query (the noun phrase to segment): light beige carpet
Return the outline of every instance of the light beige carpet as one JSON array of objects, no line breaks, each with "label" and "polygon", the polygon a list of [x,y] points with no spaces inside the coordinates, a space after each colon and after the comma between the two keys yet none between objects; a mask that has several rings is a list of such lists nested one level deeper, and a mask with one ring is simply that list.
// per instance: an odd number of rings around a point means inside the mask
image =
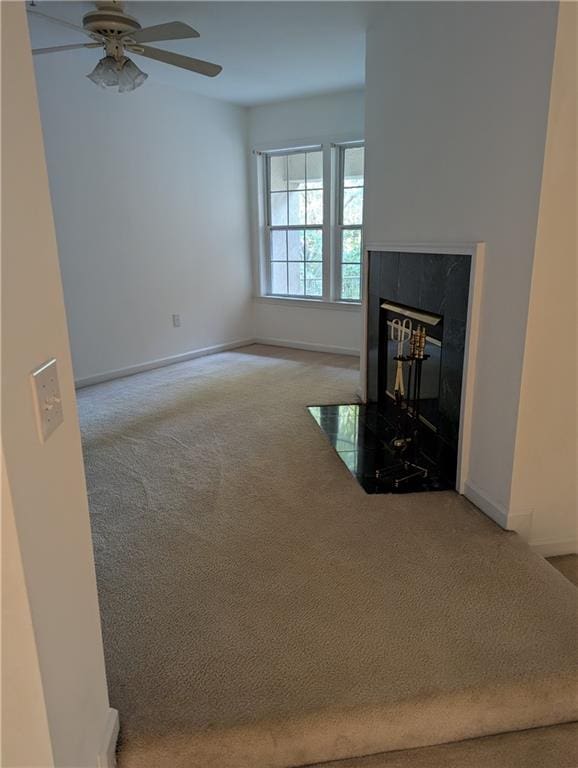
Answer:
[{"label": "light beige carpet", "polygon": [[456,493],[368,496],[355,482],[306,411],[305,404],[352,401],[358,378],[350,359],[252,347],[154,371],[79,391],[79,399],[111,701],[121,716],[120,768],[281,768],[459,740],[577,719],[576,588],[513,534],[505,533]]},{"label": "light beige carpet", "polygon": [[548,562],[574,584],[578,586],[578,555],[574,554],[570,554],[566,555],[558,556],[548,558]]},{"label": "light beige carpet", "polygon": [[578,722],[560,725],[502,734],[436,746],[384,753],[376,755],[322,764],[309,768],[578,768]]}]

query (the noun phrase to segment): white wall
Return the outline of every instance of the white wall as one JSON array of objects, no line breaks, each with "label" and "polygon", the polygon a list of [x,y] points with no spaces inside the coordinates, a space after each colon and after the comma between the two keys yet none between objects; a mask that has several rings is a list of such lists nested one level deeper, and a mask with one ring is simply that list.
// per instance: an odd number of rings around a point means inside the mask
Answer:
[{"label": "white wall", "polygon": [[54,765],[37,648],[15,522],[14,511],[4,459],[2,455],[2,651],[2,715],[1,764],[10,768],[29,768],[35,766],[50,768]]},{"label": "white wall", "polygon": [[574,3],[563,3],[560,7],[537,235],[531,288],[512,490],[511,509],[514,514],[531,513],[531,541],[545,554],[561,554],[576,551],[578,509],[576,479],[577,438],[576,429],[577,384],[576,377],[576,272],[577,250],[576,227],[577,196],[576,191],[577,68],[578,8]]},{"label": "white wall", "polygon": [[310,140],[346,136],[362,139],[364,135],[364,90],[354,90],[345,92],[291,100],[257,106],[249,109],[249,140],[251,147],[258,147],[278,144],[282,148],[289,142],[303,139]]},{"label": "white wall", "polygon": [[[1,4],[3,60],[2,182],[9,194],[2,195],[2,443],[5,466],[3,517],[3,578],[3,589],[11,590],[3,607],[3,684],[3,703],[2,764],[15,766],[54,765],[60,768],[95,768],[110,712],[108,702],[92,547],[71,361],[32,63],[23,2]],[[36,428],[29,373],[52,356],[56,357],[59,371],[64,422],[44,445],[40,443]]]},{"label": "white wall", "polygon": [[[282,148],[296,142],[313,143],[343,139],[362,139],[364,135],[364,91],[356,90],[346,92],[269,104],[249,109],[249,148]],[[325,349],[338,352],[359,352],[361,341],[361,312],[357,309],[308,306],[280,301],[255,299],[255,334],[257,338],[315,349]],[[257,195],[256,172],[256,159],[251,157],[251,196],[253,207],[253,247],[254,273],[258,268],[257,210],[254,203]],[[258,294],[257,281],[254,294]]]},{"label": "white wall", "polygon": [[[136,92],[121,94],[99,90],[84,76],[95,65],[95,53],[85,52],[37,57],[35,61],[44,136],[76,379],[82,379],[211,346],[252,337],[252,319],[246,140],[246,110],[149,80]],[[181,328],[172,328],[172,313],[181,314]]]},{"label": "white wall", "polygon": [[390,241],[432,242],[481,241],[487,242],[485,280],[480,322],[469,482],[495,511],[508,514],[524,343],[538,207],[557,14],[557,4],[517,3],[393,3],[376,6],[368,29],[366,88],[366,245]]}]

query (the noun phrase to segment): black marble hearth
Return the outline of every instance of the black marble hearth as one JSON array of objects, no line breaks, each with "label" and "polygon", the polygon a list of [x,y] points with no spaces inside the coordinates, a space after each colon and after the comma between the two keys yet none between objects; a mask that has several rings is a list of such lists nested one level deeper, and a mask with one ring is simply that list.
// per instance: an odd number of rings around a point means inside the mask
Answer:
[{"label": "black marble hearth", "polygon": [[334,405],[309,406],[309,411],[345,465],[367,493],[397,493],[442,490],[446,490],[452,487],[439,472],[437,462],[424,453],[424,464],[429,470],[427,479],[418,478],[398,488],[393,488],[390,480],[381,480],[377,478],[376,473],[392,464],[396,458],[390,444],[395,435],[395,429],[377,404],[346,404]]},{"label": "black marble hearth", "polygon": [[[367,313],[367,404],[312,406],[309,410],[345,464],[368,493],[430,491],[456,487],[462,384],[470,279],[471,257],[467,255],[371,251],[368,256],[369,285]],[[393,338],[393,330],[405,319],[422,332],[421,354],[413,357],[408,344],[399,346]],[[418,380],[420,387],[412,389]]]}]

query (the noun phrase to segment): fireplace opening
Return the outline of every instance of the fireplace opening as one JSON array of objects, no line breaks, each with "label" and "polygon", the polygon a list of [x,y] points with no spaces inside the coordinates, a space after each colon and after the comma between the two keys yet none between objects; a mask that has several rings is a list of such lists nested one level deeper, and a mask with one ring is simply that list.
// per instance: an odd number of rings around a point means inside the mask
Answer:
[{"label": "fireplace opening", "polygon": [[463,372],[469,292],[471,257],[467,255],[369,251],[368,258],[366,401],[362,403],[310,407],[310,412],[350,471],[368,493],[398,493],[455,489],[457,479]]},{"label": "fireplace opening", "polygon": [[389,449],[383,457],[383,466],[375,469],[376,480],[393,492],[448,489],[455,486],[457,453],[444,439],[440,407],[443,383],[442,366],[444,347],[444,315],[384,298],[379,302],[378,376],[377,412],[383,417],[381,436]]}]

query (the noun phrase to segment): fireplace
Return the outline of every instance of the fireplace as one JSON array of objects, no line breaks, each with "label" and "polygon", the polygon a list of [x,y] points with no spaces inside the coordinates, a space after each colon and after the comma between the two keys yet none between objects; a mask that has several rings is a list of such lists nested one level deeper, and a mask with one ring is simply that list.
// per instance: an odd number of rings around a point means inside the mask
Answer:
[{"label": "fireplace", "polygon": [[370,250],[367,255],[366,315],[366,355],[362,363],[365,375],[365,402],[340,406],[316,406],[309,409],[344,462],[365,490],[372,493],[432,491],[455,488],[459,469],[463,379],[472,254]]}]

